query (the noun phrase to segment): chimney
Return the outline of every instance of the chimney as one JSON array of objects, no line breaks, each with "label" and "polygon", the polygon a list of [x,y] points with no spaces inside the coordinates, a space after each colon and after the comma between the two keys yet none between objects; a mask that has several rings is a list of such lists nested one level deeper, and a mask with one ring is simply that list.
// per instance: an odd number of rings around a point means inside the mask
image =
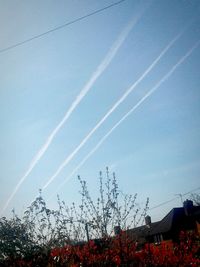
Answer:
[{"label": "chimney", "polygon": [[184,209],[186,217],[187,216],[188,216],[192,214],[193,206],[193,201],[187,199],[187,200],[184,201],[183,204]]},{"label": "chimney", "polygon": [[114,226],[114,233],[115,235],[119,235],[121,231],[121,227],[119,226]]},{"label": "chimney", "polygon": [[145,223],[149,228],[151,225],[151,218],[148,214],[145,218]]}]

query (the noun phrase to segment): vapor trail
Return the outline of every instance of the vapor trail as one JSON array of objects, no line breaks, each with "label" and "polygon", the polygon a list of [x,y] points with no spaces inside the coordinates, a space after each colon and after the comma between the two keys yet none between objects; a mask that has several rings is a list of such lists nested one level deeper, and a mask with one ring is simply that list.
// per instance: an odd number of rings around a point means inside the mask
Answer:
[{"label": "vapor trail", "polygon": [[174,72],[191,54],[199,45],[200,43],[200,41],[197,41],[194,46],[179,60],[170,70],[160,81],[158,81],[154,87],[140,100],[139,100],[137,104],[132,107],[115,125],[103,136],[97,144],[83,159],[75,168],[70,174],[59,186],[56,191],[49,199],[51,199],[53,195],[59,191],[64,185],[78,170],[96,151],[111,134],[120,124],[136,110],[139,106],[157,90]]},{"label": "vapor trail", "polygon": [[89,91],[92,87],[93,85],[99,77],[106,69],[109,65],[124,42],[130,32],[141,17],[145,10],[144,8],[142,11],[137,14],[139,15],[134,16],[129,23],[123,30],[118,37],[111,47],[106,55],[100,64],[94,72],[89,80],[82,89],[81,91],[72,104],[62,119],[54,129],[47,139],[43,146],[42,146],[33,159],[24,175],[23,175],[19,181],[11,194],[2,210],[2,212],[4,212],[24,181],[44,154],[52,142],[57,133],[68,119],[74,110],[79,104]]},{"label": "vapor trail", "polygon": [[48,187],[51,182],[57,177],[62,170],[71,160],[77,153],[87,141],[103,123],[114,111],[127,97],[135,88],[148,74],[158,62],[165,54],[175,42],[183,33],[183,29],[176,37],[169,42],[169,43],[162,51],[159,55],[134,84],[130,87],[127,90],[122,96],[112,107],[106,114],[96,125],[74,150],[64,161],[59,167],[56,172],[52,175],[42,189],[43,190]]}]

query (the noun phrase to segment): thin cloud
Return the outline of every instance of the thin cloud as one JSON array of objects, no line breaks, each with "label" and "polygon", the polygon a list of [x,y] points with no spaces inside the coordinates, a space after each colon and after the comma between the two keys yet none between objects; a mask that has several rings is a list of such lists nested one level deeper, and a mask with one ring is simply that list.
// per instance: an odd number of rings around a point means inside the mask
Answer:
[{"label": "thin cloud", "polygon": [[136,87],[148,74],[171,47],[183,33],[183,29],[176,37],[169,42],[169,43],[162,51],[159,55],[134,84],[130,87],[127,90],[122,96],[112,107],[106,114],[96,125],[74,150],[63,162],[59,167],[55,173],[51,176],[43,187],[42,190],[46,189],[50,184],[59,174],[63,169],[79,151],[87,141],[95,132],[104,122],[115,110],[128,96]]},{"label": "thin cloud", "polygon": [[170,70],[162,79],[158,81],[154,87],[140,100],[139,100],[137,104],[132,107],[121,119],[109,130],[106,135],[103,136],[97,144],[85,157],[76,167],[71,173],[59,186],[55,192],[49,199],[51,199],[55,193],[56,194],[61,188],[63,188],[64,185],[83,165],[97,150],[103,143],[112,133],[115,129],[117,129],[124,120],[128,117],[147,99],[163,84],[166,80],[170,78],[170,77],[179,66],[186,60],[199,45],[200,43],[200,41],[197,41],[194,46],[180,59]]},{"label": "thin cloud", "polygon": [[42,146],[33,159],[24,175],[23,175],[19,181],[11,194],[2,210],[3,213],[13,198],[16,194],[23,183],[44,154],[54,139],[56,135],[69,118],[75,109],[86,95],[92,88],[92,87],[98,78],[99,78],[109,65],[113,59],[120,48],[122,46],[128,35],[138,21],[144,12],[145,10],[144,8],[138,15],[134,16],[128,24],[123,30],[109,50],[107,54],[90,78],[72,104],[62,119],[54,129],[47,139],[43,146]]}]

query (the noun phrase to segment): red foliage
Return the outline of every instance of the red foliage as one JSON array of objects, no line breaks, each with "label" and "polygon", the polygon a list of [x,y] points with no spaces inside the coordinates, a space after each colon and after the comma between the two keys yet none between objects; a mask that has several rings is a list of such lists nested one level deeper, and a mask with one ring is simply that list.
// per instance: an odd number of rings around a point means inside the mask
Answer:
[{"label": "red foliage", "polygon": [[62,267],[60,266],[71,267],[96,267],[100,266],[109,267],[125,266],[144,267],[200,267],[200,253],[199,244],[200,240],[199,235],[192,233],[188,233],[180,232],[180,239],[178,244],[174,244],[171,242],[164,242],[158,246],[154,246],[153,244],[146,244],[142,250],[137,251],[137,244],[128,238],[125,232],[122,232],[119,236],[112,238],[105,238],[101,240],[91,241],[82,245],[78,245],[74,246],[70,245],[60,248],[54,248],[48,257],[42,255],[38,255],[27,261],[24,259],[19,259],[13,263],[9,259],[6,263],[5,261],[3,266],[16,266],[20,267],[27,266],[31,267],[35,266]]},{"label": "red foliage", "polygon": [[81,246],[67,246],[63,248],[56,248],[51,252],[51,256],[57,261],[66,265],[64,266],[119,266],[123,263],[126,266],[141,266],[139,267],[148,266],[166,267],[170,266],[173,267],[178,266],[182,267],[191,266],[196,267],[200,266],[200,259],[198,258],[199,236],[192,234],[187,234],[182,232],[180,236],[180,243],[172,245],[166,242],[158,246],[154,246],[147,244],[144,249],[138,252],[136,250],[136,243],[130,241],[124,232],[117,237],[104,239],[98,244],[93,241],[91,241]]}]

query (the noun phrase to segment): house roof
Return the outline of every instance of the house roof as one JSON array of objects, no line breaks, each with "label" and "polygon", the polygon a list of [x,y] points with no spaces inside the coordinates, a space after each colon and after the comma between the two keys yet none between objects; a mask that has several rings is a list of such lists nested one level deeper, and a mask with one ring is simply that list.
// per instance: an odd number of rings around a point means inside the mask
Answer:
[{"label": "house roof", "polygon": [[146,237],[152,234],[153,229],[155,229],[160,222],[153,222],[155,223],[151,223],[151,227],[147,227],[147,225],[145,225],[138,227],[130,229],[129,228],[126,232],[128,236],[132,239],[138,240],[142,241]]},{"label": "house roof", "polygon": [[191,215],[186,215],[183,207],[177,208],[173,208],[159,223],[152,229],[151,234],[163,233],[171,231],[176,231],[181,229],[185,230],[188,229],[194,229],[195,225],[195,222],[200,220],[200,206],[193,206],[191,211]]},{"label": "house roof", "polygon": [[152,223],[151,224],[149,228],[145,225],[131,229],[127,230],[127,234],[132,238],[139,239],[143,239],[146,237],[151,236],[162,233],[173,232],[178,232],[181,230],[185,230],[194,229],[196,225],[196,221],[200,222],[200,206],[193,206],[191,210],[190,209],[191,213],[190,215],[186,215],[185,210],[183,207],[174,208],[160,221]]},{"label": "house roof", "polygon": [[162,220],[158,222],[157,226],[153,228],[151,234],[154,235],[154,234],[167,232],[171,230],[175,227],[175,225],[181,222],[184,216],[184,212],[183,208],[173,208]]}]

